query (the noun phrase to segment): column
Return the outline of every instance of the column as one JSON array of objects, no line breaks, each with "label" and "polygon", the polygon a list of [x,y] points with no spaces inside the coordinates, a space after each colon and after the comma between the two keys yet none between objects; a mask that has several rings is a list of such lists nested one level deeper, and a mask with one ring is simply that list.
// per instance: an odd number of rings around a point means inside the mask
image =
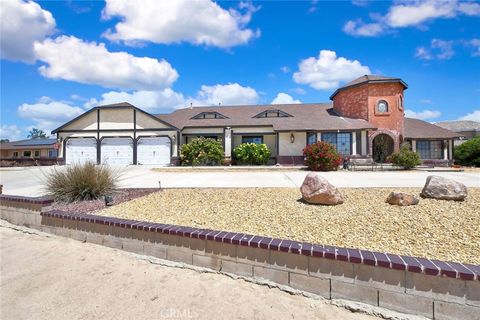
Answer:
[{"label": "column", "polygon": [[354,130],[351,135],[352,141],[352,148],[351,153],[352,155],[356,155],[357,154],[356,150],[357,152],[356,134],[356,133]]},{"label": "column", "polygon": [[448,160],[448,146],[447,148],[448,144],[447,144],[448,142],[447,141],[443,141],[443,149],[444,157],[443,155],[444,160]]},{"label": "column", "polygon": [[366,130],[362,130],[361,133],[361,155],[366,155],[368,154],[367,150],[367,146],[368,142],[367,139],[368,139],[367,135],[367,131]]},{"label": "column", "polygon": [[317,141],[322,141],[321,137],[322,139],[322,133],[321,132],[317,132]]},{"label": "column", "polygon": [[224,140],[225,138],[224,144],[224,148],[225,158],[231,158],[231,153],[232,141],[231,143],[232,135],[232,131],[230,127],[226,127],[224,131]]},{"label": "column", "polygon": [[414,152],[416,152],[416,140],[412,140],[412,145],[411,145],[413,153]]},{"label": "column", "polygon": [[449,140],[448,141],[448,146],[449,156],[449,160],[453,160],[453,140],[451,139]]}]

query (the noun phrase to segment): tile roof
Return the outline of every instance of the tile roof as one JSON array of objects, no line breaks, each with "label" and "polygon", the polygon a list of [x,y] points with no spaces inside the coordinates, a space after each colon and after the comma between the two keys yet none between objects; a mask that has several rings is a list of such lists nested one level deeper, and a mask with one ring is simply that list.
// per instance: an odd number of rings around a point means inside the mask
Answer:
[{"label": "tile roof", "polygon": [[52,148],[55,143],[56,143],[56,139],[43,139],[39,138],[37,139],[28,139],[3,143],[0,144],[0,149],[6,150],[7,149],[24,149],[28,147],[43,148]]},{"label": "tile roof", "polygon": [[452,131],[433,124],[427,122],[422,120],[410,118],[404,118],[404,138],[425,139],[446,139],[457,138],[462,137],[462,135]]},{"label": "tile roof", "polygon": [[480,131],[480,122],[475,121],[461,120],[458,120],[454,121],[448,121],[438,122],[434,124],[443,128],[457,132],[468,131]]},{"label": "tile roof", "polygon": [[361,85],[365,83],[383,83],[398,82],[402,84],[407,90],[408,86],[404,81],[399,78],[389,77],[377,75],[364,75],[360,77],[356,79],[355,79],[339,88],[330,96],[330,99],[334,99],[332,98],[341,91],[342,91],[348,88]]},{"label": "tile roof", "polygon": [[[313,104],[290,104],[268,105],[251,105],[231,106],[209,107],[198,107],[179,109],[170,114],[155,115],[159,118],[181,129],[188,127],[224,127],[247,126],[272,126],[274,131],[315,130],[347,130],[374,129],[375,127],[366,120],[343,117],[337,114],[333,109],[331,103],[317,103]],[[272,110],[284,112],[293,117],[287,117],[255,118],[256,115],[267,110]],[[226,117],[225,119],[193,119],[191,118],[203,112],[217,112]]]}]

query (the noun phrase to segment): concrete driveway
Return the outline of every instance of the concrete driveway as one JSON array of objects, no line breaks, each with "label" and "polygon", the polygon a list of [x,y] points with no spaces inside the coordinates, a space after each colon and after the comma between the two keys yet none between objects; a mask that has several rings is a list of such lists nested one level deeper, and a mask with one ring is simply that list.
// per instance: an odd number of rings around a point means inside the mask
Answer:
[{"label": "concrete driveway", "polygon": [[327,302],[290,294],[278,289],[259,285],[212,272],[203,272],[182,268],[181,263],[175,267],[159,266],[160,260],[149,260],[145,257],[131,254],[117,250],[49,235],[24,228],[20,231],[14,230],[0,222],[0,261],[1,265],[0,290],[0,319],[127,319],[318,319],[373,320],[378,318],[364,314],[356,313],[332,305]]},{"label": "concrete driveway", "polygon": [[[213,172],[189,171],[185,172],[151,171],[153,167],[143,166],[115,167],[115,169],[121,171],[120,188],[158,188],[160,182],[162,188],[226,188],[249,187],[299,187],[308,172],[304,171],[281,170],[267,171],[220,171]],[[389,171],[361,172],[339,171],[337,172],[325,172],[319,173],[338,187],[366,188],[371,187],[422,187],[427,177],[432,174],[439,175],[464,183],[468,187],[480,187],[480,174],[476,172],[442,172],[408,171]],[[28,196],[39,196],[45,193],[44,186],[45,176],[56,167],[30,167],[26,168],[0,168],[0,181],[4,186],[3,193]]]}]

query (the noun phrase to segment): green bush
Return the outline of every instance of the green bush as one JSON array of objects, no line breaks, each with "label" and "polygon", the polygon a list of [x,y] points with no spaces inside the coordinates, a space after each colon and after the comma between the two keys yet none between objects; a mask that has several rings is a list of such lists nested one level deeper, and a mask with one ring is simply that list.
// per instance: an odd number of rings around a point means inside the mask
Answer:
[{"label": "green bush", "polygon": [[303,154],[305,158],[305,165],[309,167],[310,170],[315,171],[333,171],[338,170],[338,168],[341,163],[341,157],[338,153],[333,145],[324,141],[320,141],[313,144],[307,145],[307,147],[303,149]]},{"label": "green bush", "polygon": [[405,169],[410,169],[416,166],[421,164],[421,160],[419,154],[411,150],[410,146],[407,142],[401,146],[400,151],[396,152],[391,155],[391,160],[394,165],[402,167]]},{"label": "green bush", "polygon": [[199,137],[194,139],[189,143],[182,145],[181,150],[181,157],[180,155],[181,164],[187,166],[200,166],[219,165],[224,157],[224,151],[220,141],[210,138]]},{"label": "green bush", "polygon": [[454,150],[454,158],[456,163],[466,166],[471,166],[480,167],[480,136],[472,138],[458,146]]},{"label": "green bush", "polygon": [[47,191],[56,201],[65,202],[70,202],[86,200],[95,200],[113,191],[116,187],[119,175],[119,173],[104,165],[97,165],[91,161],[83,164],[75,164],[66,166],[59,169],[54,168],[53,171],[46,175],[46,187]]},{"label": "green bush", "polygon": [[238,164],[255,165],[263,165],[267,164],[271,154],[266,144],[243,143],[235,147],[233,151],[235,159]]}]

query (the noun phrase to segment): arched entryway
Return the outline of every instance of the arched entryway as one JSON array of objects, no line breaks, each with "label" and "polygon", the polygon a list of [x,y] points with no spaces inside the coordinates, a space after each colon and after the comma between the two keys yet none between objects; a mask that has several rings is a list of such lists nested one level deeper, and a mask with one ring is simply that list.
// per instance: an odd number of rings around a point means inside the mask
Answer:
[{"label": "arched entryway", "polygon": [[378,134],[373,140],[372,146],[373,150],[373,159],[375,162],[384,163],[386,162],[388,156],[389,156],[393,153],[394,149],[394,142],[393,138],[386,134]]}]

